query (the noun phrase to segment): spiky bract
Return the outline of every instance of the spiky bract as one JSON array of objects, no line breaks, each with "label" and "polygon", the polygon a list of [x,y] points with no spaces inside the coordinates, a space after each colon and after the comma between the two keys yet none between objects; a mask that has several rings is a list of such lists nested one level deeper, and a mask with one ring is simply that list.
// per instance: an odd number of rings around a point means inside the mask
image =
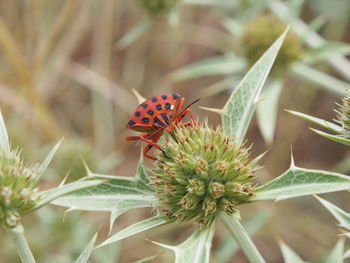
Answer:
[{"label": "spiky bract", "polygon": [[162,206],[160,210],[166,217],[180,221],[187,221],[193,219],[201,227],[206,227],[214,218],[221,211],[231,214],[235,212],[238,205],[249,202],[250,197],[254,194],[254,188],[250,182],[254,177],[254,173],[256,169],[249,159],[249,155],[248,150],[242,147],[238,147],[233,138],[223,135],[222,128],[213,129],[207,126],[193,123],[190,127],[179,126],[175,129],[173,137],[169,136],[165,139],[164,147],[165,155],[160,157],[152,176],[152,183],[155,187]]}]

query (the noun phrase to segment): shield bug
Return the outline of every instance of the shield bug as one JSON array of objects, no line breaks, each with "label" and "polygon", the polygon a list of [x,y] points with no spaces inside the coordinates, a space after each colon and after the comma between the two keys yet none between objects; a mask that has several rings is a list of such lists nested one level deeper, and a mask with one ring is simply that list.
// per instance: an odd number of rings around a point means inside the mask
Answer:
[{"label": "shield bug", "polygon": [[154,147],[162,151],[162,148],[156,143],[158,141],[165,131],[171,134],[174,129],[176,124],[178,123],[188,114],[191,120],[192,121],[185,122],[184,125],[190,125],[194,121],[192,111],[189,107],[194,103],[198,101],[199,99],[193,102],[183,110],[181,110],[185,100],[185,98],[175,92],[171,94],[165,94],[152,97],[148,99],[139,105],[134,112],[126,127],[128,129],[134,130],[143,133],[138,136],[130,136],[125,139],[129,140],[140,140],[145,142],[148,144],[143,151],[144,156],[153,160],[157,160],[156,158],[149,155],[148,153],[152,147]]}]

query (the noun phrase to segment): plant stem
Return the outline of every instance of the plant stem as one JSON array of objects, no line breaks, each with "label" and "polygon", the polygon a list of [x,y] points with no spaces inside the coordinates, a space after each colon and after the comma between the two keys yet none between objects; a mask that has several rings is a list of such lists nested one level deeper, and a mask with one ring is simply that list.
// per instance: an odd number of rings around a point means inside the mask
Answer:
[{"label": "plant stem", "polygon": [[32,253],[24,236],[22,226],[18,227],[20,228],[14,229],[8,229],[8,233],[11,238],[15,244],[16,246],[17,251],[23,263],[34,263],[36,262]]},{"label": "plant stem", "polygon": [[233,236],[251,263],[265,263],[265,261],[256,247],[243,227],[240,223],[238,219],[233,216],[230,216],[225,213],[222,213],[221,217],[223,220],[226,226]]}]

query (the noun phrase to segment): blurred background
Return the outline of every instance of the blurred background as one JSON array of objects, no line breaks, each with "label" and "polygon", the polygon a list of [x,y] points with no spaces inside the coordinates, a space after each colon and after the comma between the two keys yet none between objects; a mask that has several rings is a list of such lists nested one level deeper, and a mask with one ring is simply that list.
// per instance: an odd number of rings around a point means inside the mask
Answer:
[{"label": "blurred background", "polygon": [[[163,93],[176,92],[184,96],[188,102],[201,98],[192,108],[199,121],[207,118],[212,125],[220,124],[220,116],[197,106],[221,108],[248,69],[290,23],[292,28],[264,89],[257,116],[253,121],[247,137],[247,145],[252,144],[252,157],[269,150],[258,173],[258,182],[263,183],[281,174],[289,165],[292,145],[296,164],[301,167],[322,169],[346,173],[350,170],[350,158],[347,154],[347,148],[316,135],[308,129],[309,124],[287,113],[284,109],[296,110],[331,120],[335,118],[334,108],[349,87],[350,75],[350,62],[346,59],[350,52],[350,0],[292,0],[288,1],[218,0],[102,0],[0,0],[0,104],[9,132],[13,147],[23,148],[22,153],[28,164],[34,163],[43,158],[53,144],[64,136],[64,142],[41,184],[41,189],[58,184],[69,173],[68,180],[75,180],[85,175],[82,157],[93,172],[127,176],[134,176],[141,146],[124,140],[134,132],[125,129],[127,121],[138,104],[135,91],[146,98]],[[242,220],[254,237],[255,242],[268,262],[283,262],[277,239],[282,239],[306,260],[314,260],[334,246],[339,232],[331,215],[312,197],[302,197],[294,200],[260,203],[242,206]],[[39,262],[73,262],[98,228],[100,241],[108,236],[108,214],[71,211],[65,215],[63,208],[48,206],[23,219],[28,241]],[[173,255],[144,240],[145,238],[171,244],[179,244],[191,233],[191,226],[175,226],[171,225],[134,236],[119,244],[93,251],[91,262],[132,262],[151,255],[161,254],[151,262],[173,262]],[[242,252],[234,253],[233,244],[224,227],[220,224],[213,243],[212,263],[247,262]],[[0,262],[19,262],[15,249],[4,231],[0,229]],[[121,216],[115,226],[115,231],[149,216],[153,211],[140,209]],[[350,199],[346,193],[325,195],[328,200],[346,209]],[[147,167],[152,168],[152,161],[146,160]]]}]

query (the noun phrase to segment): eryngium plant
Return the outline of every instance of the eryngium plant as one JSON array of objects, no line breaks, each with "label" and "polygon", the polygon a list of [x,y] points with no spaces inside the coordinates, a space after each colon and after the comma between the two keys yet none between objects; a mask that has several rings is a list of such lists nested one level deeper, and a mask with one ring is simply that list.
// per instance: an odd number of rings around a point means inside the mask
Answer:
[{"label": "eryngium plant", "polygon": [[38,177],[35,168],[25,166],[18,151],[14,151],[6,152],[0,149],[0,225],[11,228],[15,227],[19,224],[21,215],[25,211],[35,206],[40,197],[38,194],[38,189],[36,185]]},{"label": "eryngium plant", "polygon": [[35,260],[23,234],[24,230],[20,222],[22,216],[38,209],[61,196],[76,191],[100,184],[103,181],[97,180],[88,180],[82,179],[76,182],[64,185],[64,181],[58,187],[39,192],[37,186],[37,184],[47,168],[59,146],[60,142],[55,145],[51,151],[40,165],[32,166],[26,166],[18,151],[11,149],[6,127],[0,111],[0,227],[5,228],[16,246],[17,250],[22,262],[35,263]]},{"label": "eryngium plant", "polygon": [[201,227],[207,227],[221,210],[230,215],[235,212],[238,205],[249,202],[249,198],[254,195],[254,190],[250,182],[254,177],[254,173],[256,168],[249,159],[249,155],[247,149],[237,144],[232,136],[225,136],[221,127],[214,130],[206,125],[201,125],[193,122],[191,127],[178,126],[174,132],[173,137],[166,138],[165,149],[164,147],[165,155],[160,156],[151,178],[162,207],[160,210],[168,219],[175,219],[182,222],[193,219]]},{"label": "eryngium plant", "polygon": [[[254,175],[255,165],[261,156],[249,162],[247,152],[242,147],[249,124],[252,118],[262,88],[273,63],[287,33],[287,29],[264,54],[250,70],[235,89],[223,108],[214,110],[222,115],[222,129],[212,130],[206,126],[178,127],[173,138],[160,144],[165,153],[156,164],[157,168],[151,173],[147,172],[141,159],[134,177],[96,174],[89,171],[90,179],[107,180],[109,181],[86,190],[80,191],[55,200],[54,204],[77,210],[107,211],[111,213],[111,227],[117,217],[132,209],[150,207],[155,211],[164,210],[154,216],[131,225],[112,235],[98,247],[108,245],[136,234],[171,222],[175,219],[186,220],[192,218],[201,224],[189,238],[179,245],[171,245],[155,243],[174,252],[176,263],[209,263],[211,245],[217,219],[223,220],[228,230],[232,234],[250,262],[257,263],[265,262],[263,258],[240,223],[237,205],[248,202],[256,202],[266,200],[281,200],[303,196],[350,189],[350,177],[340,174],[297,167],[292,161],[289,169],[269,182],[249,190],[249,181]],[[225,208],[222,202],[224,197],[231,204]],[[229,176],[229,171],[237,176]],[[166,210],[171,213],[166,216]]]}]

